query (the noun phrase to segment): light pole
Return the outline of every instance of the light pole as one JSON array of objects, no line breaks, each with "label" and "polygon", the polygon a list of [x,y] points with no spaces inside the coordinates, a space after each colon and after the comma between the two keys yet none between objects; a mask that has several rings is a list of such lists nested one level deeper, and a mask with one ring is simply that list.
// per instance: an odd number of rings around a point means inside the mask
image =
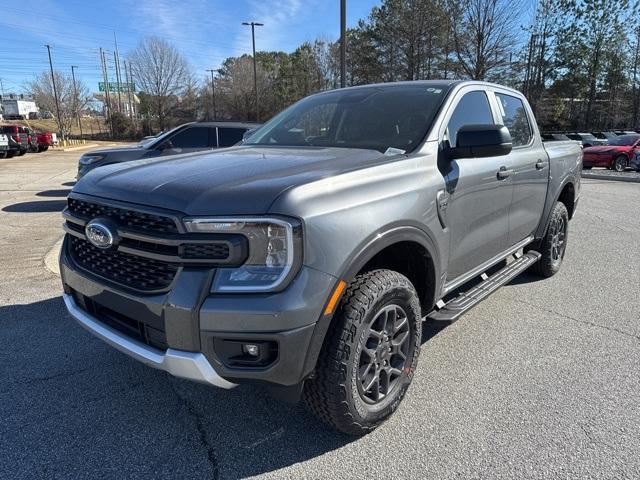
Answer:
[{"label": "light pole", "polygon": [[259,101],[258,97],[257,76],[256,56],[255,41],[255,27],[264,25],[263,23],[251,22],[243,22],[242,25],[251,26],[252,37],[253,53],[253,59],[254,81],[254,90],[256,101],[256,122],[259,122]]},{"label": "light pole", "polygon": [[54,95],[57,115],[58,127],[60,128],[60,132],[63,139],[65,139],[65,133],[62,127],[60,115],[59,103],[58,98],[53,67],[52,66],[52,61],[50,49],[50,45],[45,45],[48,51],[48,55],[50,66],[51,76]]},{"label": "light pole", "polygon": [[214,74],[215,70],[213,69],[209,69],[206,71],[210,72],[211,76],[212,95],[213,113],[213,121],[217,120],[216,105],[215,91]]},{"label": "light pole", "polygon": [[71,67],[73,83],[75,108],[77,117],[78,124],[80,132],[80,137],[83,138],[83,135],[81,122],[79,110],[79,99],[78,97],[76,83],[74,70],[79,67],[71,65]]},{"label": "light pole", "polygon": [[340,83],[342,89],[346,86],[346,0],[341,0],[340,3]]}]

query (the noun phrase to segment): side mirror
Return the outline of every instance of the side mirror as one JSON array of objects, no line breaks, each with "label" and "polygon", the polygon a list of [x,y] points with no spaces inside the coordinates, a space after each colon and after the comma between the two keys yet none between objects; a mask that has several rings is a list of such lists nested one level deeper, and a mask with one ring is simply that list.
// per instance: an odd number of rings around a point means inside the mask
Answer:
[{"label": "side mirror", "polygon": [[484,125],[467,125],[463,126],[458,130],[456,140],[456,147],[449,148],[447,154],[450,159],[464,158],[501,156],[509,154],[512,149],[512,139],[507,127],[501,125],[488,124]]}]

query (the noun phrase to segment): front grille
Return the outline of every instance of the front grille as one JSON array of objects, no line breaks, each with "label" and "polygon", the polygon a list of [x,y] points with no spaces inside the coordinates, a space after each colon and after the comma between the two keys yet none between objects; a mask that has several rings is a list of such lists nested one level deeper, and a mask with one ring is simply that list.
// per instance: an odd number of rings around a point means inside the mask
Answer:
[{"label": "front grille", "polygon": [[129,336],[136,340],[158,349],[165,350],[168,348],[165,331],[162,322],[154,326],[110,309],[81,294],[77,291],[73,291],[73,296],[76,303],[79,307],[104,324]]},{"label": "front grille", "polygon": [[176,264],[158,261],[116,251],[99,249],[85,240],[72,236],[70,236],[70,254],[74,261],[81,267],[91,273],[127,287],[142,291],[152,291],[168,289],[180,267]]},{"label": "front grille", "polygon": [[108,217],[117,222],[119,226],[127,228],[131,230],[148,233],[173,234],[178,233],[178,229],[176,223],[172,218],[138,211],[114,207],[81,200],[74,198],[68,198],[68,209],[73,215],[86,220],[90,220],[97,217]]},{"label": "front grille", "polygon": [[189,259],[206,259],[223,260],[228,258],[230,253],[228,244],[224,243],[212,243],[208,244],[182,244],[183,252],[181,257]]}]

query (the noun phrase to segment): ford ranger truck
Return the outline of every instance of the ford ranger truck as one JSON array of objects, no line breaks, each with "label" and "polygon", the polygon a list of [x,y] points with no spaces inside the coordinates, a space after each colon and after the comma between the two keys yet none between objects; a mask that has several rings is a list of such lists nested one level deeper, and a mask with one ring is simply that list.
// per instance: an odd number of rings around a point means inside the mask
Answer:
[{"label": "ford ranger truck", "polygon": [[295,103],[246,138],[242,145],[223,150],[114,164],[91,171],[74,186],[64,213],[66,235],[60,258],[64,300],[71,315],[90,332],[136,360],[176,376],[227,389],[243,383],[262,383],[287,399],[302,398],[314,414],[337,430],[358,436],[372,430],[399,408],[418,366],[423,322],[450,323],[527,268],[546,278],[558,272],[565,256],[569,223],[578,202],[582,161],[580,144],[570,141],[543,144],[531,109],[520,92],[496,85],[469,81],[417,81],[353,87],[316,94]]}]

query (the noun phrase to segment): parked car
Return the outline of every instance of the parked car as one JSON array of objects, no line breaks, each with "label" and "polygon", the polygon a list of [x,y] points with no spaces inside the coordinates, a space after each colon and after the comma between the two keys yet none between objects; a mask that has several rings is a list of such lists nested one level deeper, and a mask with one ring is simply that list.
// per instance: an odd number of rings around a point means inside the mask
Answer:
[{"label": "parked car", "polygon": [[9,142],[8,138],[6,134],[0,134],[0,158],[7,158],[7,157],[9,150]]},{"label": "parked car", "polygon": [[54,138],[52,133],[48,132],[38,132],[36,136],[37,140],[37,151],[42,152],[48,150],[49,147],[54,145]]},{"label": "parked car", "polygon": [[608,146],[596,146],[584,149],[583,154],[583,169],[589,169],[596,167],[605,167],[620,172],[624,171],[629,165],[631,160],[640,147],[640,134],[635,134],[622,135],[610,140]]},{"label": "parked car", "polygon": [[568,136],[564,134],[552,133],[543,133],[542,135],[541,133],[542,140],[546,142],[549,141],[566,141],[571,140]]},{"label": "parked car", "polygon": [[4,125],[0,127],[2,133],[6,134],[13,139],[14,142],[12,142],[11,149],[14,153],[14,154],[19,156],[23,155],[28,151],[29,147],[29,143],[28,134],[23,126],[19,125]]},{"label": "parked car", "polygon": [[567,136],[570,139],[582,142],[582,147],[587,147],[605,145],[607,144],[607,140],[601,139],[596,138],[593,134],[589,133],[568,133]]},{"label": "parked car", "polygon": [[77,178],[80,178],[95,168],[110,164],[142,159],[146,159],[233,146],[242,140],[244,132],[256,128],[256,124],[246,123],[216,122],[194,122],[185,124],[158,136],[144,139],[137,146],[116,148],[94,151],[85,154],[80,157]]},{"label": "parked car", "polygon": [[[269,385],[291,400],[302,397],[317,416],[339,430],[356,436],[373,430],[399,406],[412,380],[420,351],[422,321],[449,323],[526,269],[548,278],[560,270],[567,244],[568,225],[579,199],[582,149],[575,141],[543,143],[527,99],[517,90],[475,81],[416,81],[353,87],[313,95],[286,109],[234,148],[149,162],[139,161],[109,165],[81,178],[71,191],[64,214],[66,235],[60,258],[65,303],[72,316],[85,328],[119,350],[148,365],[182,377],[225,388],[255,382]],[[507,259],[511,262],[488,278],[483,273]]]},{"label": "parked car", "polygon": [[600,131],[598,132],[592,132],[595,137],[602,140],[605,140],[609,141],[609,140],[617,137],[616,133],[615,133],[611,131]]}]

